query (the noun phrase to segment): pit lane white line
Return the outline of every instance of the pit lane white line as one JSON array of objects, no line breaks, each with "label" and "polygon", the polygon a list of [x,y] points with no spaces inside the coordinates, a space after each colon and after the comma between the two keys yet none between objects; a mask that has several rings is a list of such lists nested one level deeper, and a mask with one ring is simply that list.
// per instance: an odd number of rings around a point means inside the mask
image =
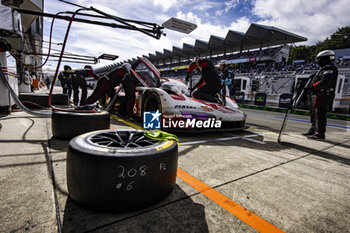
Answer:
[{"label": "pit lane white line", "polygon": [[257,137],[262,135],[254,134],[253,135],[241,136],[237,136],[221,138],[212,139],[204,140],[195,141],[180,143],[180,145],[190,145],[201,144],[210,142],[221,141],[235,140],[240,139],[246,140],[257,143],[262,144],[266,144],[266,142],[258,141],[260,140],[251,139],[251,137]]}]

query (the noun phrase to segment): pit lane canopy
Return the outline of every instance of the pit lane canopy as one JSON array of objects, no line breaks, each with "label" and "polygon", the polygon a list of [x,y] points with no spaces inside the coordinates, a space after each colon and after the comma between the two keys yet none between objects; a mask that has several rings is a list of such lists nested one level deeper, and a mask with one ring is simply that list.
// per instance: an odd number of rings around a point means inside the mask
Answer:
[{"label": "pit lane canopy", "polygon": [[[194,45],[184,43],[182,47],[174,47],[170,50],[156,51],[154,54],[142,55],[155,64],[160,64],[176,62],[183,60],[189,60],[196,56],[206,57],[249,50],[293,43],[307,41],[307,38],[295,34],[272,26],[268,26],[252,23],[245,33],[229,30],[224,38],[213,35],[211,35],[209,41],[196,40]],[[125,61],[118,63],[121,64]]]}]

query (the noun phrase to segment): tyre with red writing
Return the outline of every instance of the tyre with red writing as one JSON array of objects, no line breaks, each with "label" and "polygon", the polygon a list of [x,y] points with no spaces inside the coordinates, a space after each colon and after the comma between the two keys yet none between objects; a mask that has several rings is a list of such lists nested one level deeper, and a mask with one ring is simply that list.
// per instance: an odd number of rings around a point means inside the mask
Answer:
[{"label": "tyre with red writing", "polygon": [[70,141],[67,153],[67,183],[69,195],[74,201],[83,206],[95,210],[113,212],[120,212],[134,210],[144,208],[155,204],[159,202],[169,195],[175,185],[177,169],[178,148],[176,142],[172,140],[160,141],[162,140],[154,140],[144,136],[145,131],[131,130],[102,130],[87,133],[74,138]]}]

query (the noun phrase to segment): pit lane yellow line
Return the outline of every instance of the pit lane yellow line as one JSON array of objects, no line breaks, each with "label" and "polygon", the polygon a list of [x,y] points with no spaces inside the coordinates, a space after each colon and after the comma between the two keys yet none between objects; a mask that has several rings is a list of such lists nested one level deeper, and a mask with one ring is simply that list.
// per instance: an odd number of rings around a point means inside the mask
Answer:
[{"label": "pit lane yellow line", "polygon": [[142,127],[135,124],[131,122],[127,121],[122,118],[118,117],[119,116],[113,115],[111,113],[111,117],[125,124],[134,128],[135,129],[140,130],[144,130]]},{"label": "pit lane yellow line", "polygon": [[251,212],[242,206],[233,201],[199,180],[192,176],[190,174],[179,168],[178,168],[177,172],[177,176],[182,180],[210,199],[235,216],[259,232],[266,233],[282,233],[283,231]]},{"label": "pit lane yellow line", "polygon": [[[270,223],[251,212],[242,206],[233,201],[199,180],[191,175],[180,168],[177,168],[177,176],[182,180],[208,198],[213,201],[236,217],[250,226],[259,232],[266,233],[283,233],[283,231],[278,228]],[[119,121],[136,129],[143,129],[143,128],[131,122],[125,120],[121,118],[111,114],[111,117]]]}]

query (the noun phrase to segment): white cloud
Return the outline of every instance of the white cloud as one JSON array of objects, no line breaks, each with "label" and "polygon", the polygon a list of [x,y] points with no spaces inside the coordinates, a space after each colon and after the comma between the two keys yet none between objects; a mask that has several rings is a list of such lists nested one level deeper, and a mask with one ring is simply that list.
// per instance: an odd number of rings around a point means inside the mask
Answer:
[{"label": "white cloud", "polygon": [[154,4],[157,5],[161,6],[162,10],[165,12],[166,12],[171,8],[177,5],[178,3],[179,5],[179,1],[177,0],[154,0]]},{"label": "white cloud", "polygon": [[258,23],[260,23],[277,27],[287,30],[308,38],[308,44],[313,44],[317,41],[321,41],[331,34],[335,32],[338,28],[350,25],[350,17],[348,17],[349,11],[349,4],[348,0],[321,0],[317,1],[297,0],[290,1],[268,0],[256,0],[253,10],[253,13],[262,18]]},{"label": "white cloud", "polygon": [[242,17],[240,18],[235,21],[231,23],[229,28],[235,31],[241,32],[245,33],[248,29],[251,23],[249,19],[246,17]]}]

